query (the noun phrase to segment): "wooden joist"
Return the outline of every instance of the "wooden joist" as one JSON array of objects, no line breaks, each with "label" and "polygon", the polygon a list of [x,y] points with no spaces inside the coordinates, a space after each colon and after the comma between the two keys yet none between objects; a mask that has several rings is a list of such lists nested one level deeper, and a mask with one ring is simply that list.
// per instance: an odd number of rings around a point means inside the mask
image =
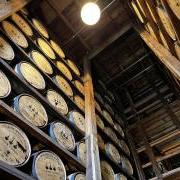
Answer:
[{"label": "wooden joist", "polygon": [[137,30],[142,38],[145,42],[158,58],[170,71],[179,81],[180,79],[180,61],[174,56],[165,48],[158,42],[147,32],[143,30],[137,29]]},{"label": "wooden joist", "polygon": [[[153,141],[154,142],[150,142],[150,146],[152,147],[161,143],[165,141],[170,139],[171,138],[176,137],[174,136],[179,136],[180,135],[180,131],[179,130],[175,130],[175,131],[162,137],[158,139]],[[137,150],[138,154],[139,153],[143,151],[145,151],[145,147],[144,146],[138,149]]]},{"label": "wooden joist", "polygon": [[21,9],[31,1],[29,0],[12,0],[10,1],[5,3],[1,3],[0,1],[0,21],[1,21],[8,17],[14,13],[20,10]]},{"label": "wooden joist", "polygon": [[[156,158],[157,163],[158,162],[159,162],[167,159],[177,155],[180,153],[180,149],[179,151],[174,151],[174,152],[158,158]],[[143,165],[142,164],[142,168],[146,168],[152,165],[152,163],[150,162],[148,163],[147,163]]]}]

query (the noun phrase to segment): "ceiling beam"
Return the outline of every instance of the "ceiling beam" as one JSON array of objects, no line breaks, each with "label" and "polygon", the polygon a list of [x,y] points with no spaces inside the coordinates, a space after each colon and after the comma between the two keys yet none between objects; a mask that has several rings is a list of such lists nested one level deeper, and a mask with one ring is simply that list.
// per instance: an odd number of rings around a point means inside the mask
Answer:
[{"label": "ceiling beam", "polygon": [[95,57],[100,53],[111,44],[118,39],[125,33],[133,27],[134,26],[130,23],[128,23],[128,24],[122,27],[117,33],[112,36],[109,37],[111,38],[106,39],[99,47],[94,49],[83,58],[87,60],[91,60]]},{"label": "ceiling beam", "polygon": [[150,55],[150,53],[148,53],[144,55],[132,64],[126,68],[121,71],[116,75],[109,80],[108,80],[106,84],[107,86],[113,82],[115,80],[120,77],[120,76],[131,68],[133,67],[138,63],[142,61]]}]

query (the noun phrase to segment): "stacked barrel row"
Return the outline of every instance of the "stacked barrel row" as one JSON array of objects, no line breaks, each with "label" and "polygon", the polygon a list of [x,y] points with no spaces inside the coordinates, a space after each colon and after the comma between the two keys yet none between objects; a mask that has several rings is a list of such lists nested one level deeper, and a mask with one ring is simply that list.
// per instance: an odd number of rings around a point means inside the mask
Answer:
[{"label": "stacked barrel row", "polygon": [[100,153],[101,161],[101,169],[102,177],[104,180],[117,179],[115,180],[128,179],[133,175],[133,169],[131,163],[131,159],[130,155],[131,155],[123,129],[124,125],[122,119],[121,119],[117,109],[115,107],[116,102],[117,104],[115,97],[112,92],[108,90],[102,81],[98,80],[95,84],[96,89],[95,96],[96,118],[97,125],[98,129],[98,141]]},{"label": "stacked barrel row", "polygon": [[168,50],[175,56],[179,59],[180,59],[180,46],[179,37],[180,9],[180,5],[179,0],[169,0],[165,1],[159,0],[153,1],[153,2],[149,0],[132,0],[131,2],[131,6],[139,20],[144,26],[145,29],[152,35],[155,40],[159,42]]},{"label": "stacked barrel row", "polygon": [[[27,122],[27,126],[24,130],[14,124],[12,120],[3,115],[0,121],[0,135],[1,139],[0,154],[0,159],[8,164],[18,168],[26,166],[29,167],[29,171],[32,176],[38,179],[66,179],[68,175],[68,179],[85,179],[85,173],[78,171],[78,167],[74,167],[68,160],[68,155],[74,157],[80,163],[85,165],[84,156],[84,134],[85,130],[84,107],[84,88],[80,71],[73,60],[69,59],[58,44],[51,37],[46,27],[37,19],[33,17],[25,10],[21,10],[1,22],[0,35],[0,99],[13,109],[17,117],[20,117]],[[32,137],[28,131],[28,125],[37,129],[37,132],[44,132],[61,148],[67,150],[67,157],[61,157],[55,154],[52,149],[47,149],[46,144],[42,144]]]}]

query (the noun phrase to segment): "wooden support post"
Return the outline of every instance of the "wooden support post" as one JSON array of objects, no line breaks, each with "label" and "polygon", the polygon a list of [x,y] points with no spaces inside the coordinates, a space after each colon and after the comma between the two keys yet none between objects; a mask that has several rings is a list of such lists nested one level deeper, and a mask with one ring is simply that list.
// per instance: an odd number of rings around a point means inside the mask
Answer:
[{"label": "wooden support post", "polygon": [[143,172],[142,166],[141,164],[137,153],[136,150],[133,140],[132,136],[131,135],[127,130],[126,132],[126,136],[131,150],[135,164],[137,170],[138,176],[140,180],[145,180],[145,179],[144,170]]},{"label": "wooden support post", "polygon": [[145,74],[146,78],[151,86],[152,86],[153,90],[156,92],[157,96],[157,97],[162,103],[169,116],[170,116],[172,121],[177,128],[180,129],[180,122],[178,118],[172,110],[171,108],[167,103],[165,99],[158,88],[155,86],[154,82],[148,74]]},{"label": "wooden support post", "polygon": [[141,138],[142,138],[146,149],[146,153],[148,156],[152,164],[154,172],[155,172],[156,176],[158,179],[159,180],[163,179],[162,178],[162,175],[157,162],[152,149],[149,143],[145,132],[143,127],[140,125],[138,127],[140,135],[141,133]]},{"label": "wooden support post", "polygon": [[93,88],[93,84],[91,74],[91,61],[88,59],[84,59],[84,78],[85,98],[85,111],[86,131],[86,141],[87,153],[86,172],[86,179],[89,180],[101,180],[101,176],[100,161],[98,145],[97,138],[97,128],[96,124],[94,96]]},{"label": "wooden support post", "polygon": [[[126,138],[127,136],[128,143],[132,153],[134,162],[136,167],[138,176],[140,180],[145,180],[145,177],[144,172],[137,153],[136,150],[133,140],[133,139],[129,131],[127,129],[125,132]],[[121,113],[122,118],[125,123],[126,128],[128,124],[125,116],[123,112],[123,107],[121,102],[118,97],[115,99],[117,99],[119,107],[120,107],[119,110]],[[113,91],[116,96],[117,96],[117,95],[115,91]]]},{"label": "wooden support post", "polygon": [[[141,124],[141,122],[138,126],[139,132],[144,143],[146,150],[146,152],[153,166],[153,169],[155,173],[159,180],[163,179],[162,178],[162,175],[159,168],[157,163],[153,152],[152,149],[149,144],[148,140],[146,136],[146,134]],[[127,97],[132,109],[133,112],[134,110],[134,114],[135,112],[137,116],[136,117],[138,121],[140,121],[140,117],[138,116],[137,111],[134,105],[133,101],[129,92],[128,91],[127,89],[126,91]]]},{"label": "wooden support post", "polygon": [[170,71],[179,81],[180,79],[180,61],[174,56],[165,48],[152,37],[150,35],[148,32],[137,29],[137,30],[142,38],[145,42],[158,58]]}]

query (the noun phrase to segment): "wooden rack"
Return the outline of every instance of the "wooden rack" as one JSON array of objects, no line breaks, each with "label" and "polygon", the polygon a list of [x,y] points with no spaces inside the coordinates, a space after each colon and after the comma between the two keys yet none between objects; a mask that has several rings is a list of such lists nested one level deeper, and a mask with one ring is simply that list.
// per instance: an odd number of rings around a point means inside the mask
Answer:
[{"label": "wooden rack", "polygon": [[[0,65],[5,73],[6,74],[23,89],[23,93],[27,93],[38,99],[46,109],[48,114],[54,118],[64,123],[73,130],[76,135],[78,140],[83,139],[85,135],[87,140],[93,134],[89,133],[88,135],[82,132],[68,121],[68,118],[60,113],[49,103],[45,97],[45,93],[36,89],[28,84],[25,80],[18,76],[18,75],[13,68],[19,61],[19,57],[36,67],[41,74],[45,80],[47,84],[47,88],[52,88],[62,95],[71,108],[76,110],[82,114],[83,116],[87,116],[87,114],[78,107],[73,100],[64,93],[51,78],[52,77],[44,73],[34,62],[28,54],[30,50],[36,50],[42,53],[48,60],[51,65],[55,71],[65,79],[70,85],[74,93],[78,95],[87,101],[85,97],[67,77],[58,69],[53,61],[48,58],[35,42],[35,40],[37,37],[41,38],[46,41],[47,41],[43,36],[39,34],[29,18],[18,12],[28,22],[32,29],[36,37],[30,37],[23,33],[27,40],[29,45],[28,49],[24,49],[15,44],[6,34],[0,26],[0,33],[9,43],[12,46],[15,53],[15,58],[9,63],[2,59],[0,59]],[[89,171],[85,166],[72,152],[70,152],[63,147],[52,140],[43,130],[36,127],[26,120],[20,115],[13,110],[10,103],[5,100],[0,100],[0,113],[8,118],[12,122],[16,125],[21,128],[26,132],[32,137],[40,143],[46,146],[50,150],[51,150],[61,157],[66,162],[70,163],[73,166],[79,171],[83,172],[87,171],[87,180],[91,175],[91,168],[96,165],[93,164]],[[0,161],[0,175],[14,179],[22,179],[33,180],[34,178],[16,168],[11,167]],[[12,0],[11,3],[8,3],[4,6],[8,9],[2,15],[0,11],[0,21],[6,19],[15,25],[12,20],[8,17],[26,5],[30,1],[20,0]],[[99,148],[101,158],[106,159],[113,167],[117,173],[121,173],[130,179],[134,180],[135,178],[133,176],[129,176],[121,167],[121,166],[112,161],[106,154],[106,153]],[[132,162],[134,160],[126,154],[111,137],[110,137],[102,130],[98,126],[97,131],[108,141],[113,143],[120,153]],[[96,108],[96,112],[107,126],[113,129],[120,139],[125,140],[114,127],[114,126],[110,124],[102,114]],[[70,71],[74,79],[79,81],[83,83],[82,79],[78,76],[69,68]],[[67,62],[61,58],[55,53],[59,60],[67,66],[68,66]],[[99,102],[102,107],[108,111],[107,108],[104,108],[104,105]],[[122,124],[117,120],[114,121],[122,126]],[[92,143],[90,139],[90,145],[92,145],[93,141]],[[97,157],[92,154],[91,158],[92,157]],[[117,109],[115,105],[113,106]]]}]

